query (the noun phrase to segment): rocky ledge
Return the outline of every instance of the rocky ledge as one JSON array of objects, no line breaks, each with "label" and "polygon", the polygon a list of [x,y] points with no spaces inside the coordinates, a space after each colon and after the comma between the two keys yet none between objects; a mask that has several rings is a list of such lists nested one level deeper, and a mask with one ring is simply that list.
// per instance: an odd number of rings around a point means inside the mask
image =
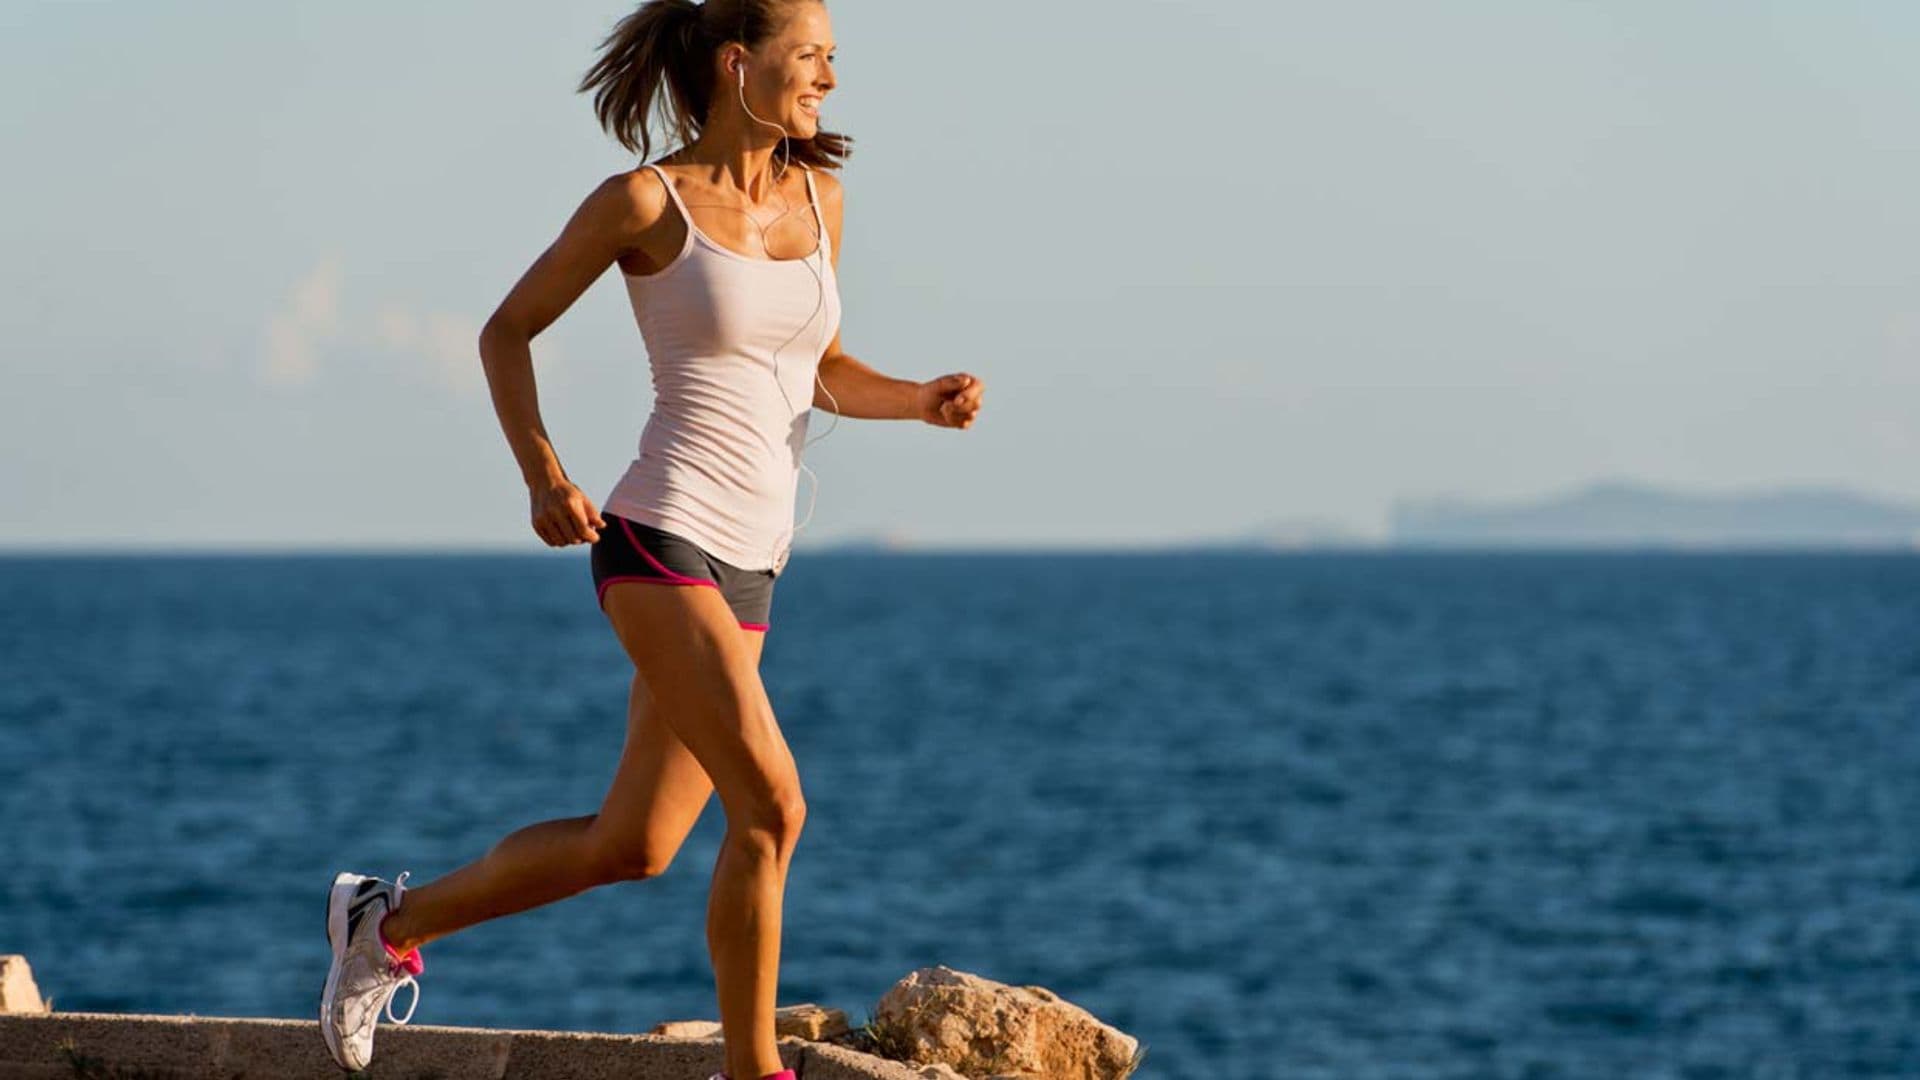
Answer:
[{"label": "rocky ledge", "polygon": [[[910,972],[885,993],[869,1021],[854,1029],[841,1011],[808,1004],[780,1008],[776,1024],[783,1062],[809,1080],[1123,1080],[1137,1069],[1145,1053],[1136,1040],[1041,986],[1011,986],[940,965]],[[22,1080],[169,1080],[210,1077],[226,1080],[338,1080],[342,1073],[326,1054],[314,1021],[298,1020],[55,1012],[43,1001],[23,956],[0,956],[0,1076]],[[723,1055],[718,1023],[709,1019],[662,1022],[644,1036],[383,1024],[378,1034],[376,1063],[360,1077],[416,1080],[622,1077],[634,1080],[703,1078],[722,1069]]]}]

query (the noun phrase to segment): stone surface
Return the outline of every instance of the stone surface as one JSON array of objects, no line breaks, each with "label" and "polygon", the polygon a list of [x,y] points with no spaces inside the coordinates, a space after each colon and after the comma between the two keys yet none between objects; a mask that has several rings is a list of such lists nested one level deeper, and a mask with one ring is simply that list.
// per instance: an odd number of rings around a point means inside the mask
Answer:
[{"label": "stone surface", "polygon": [[810,1080],[925,1080],[917,1069],[925,1066],[910,1066],[828,1043],[808,1043],[801,1075]]},{"label": "stone surface", "polygon": [[41,996],[26,958],[19,954],[0,955],[0,1014],[44,1014],[50,1011]]},{"label": "stone surface", "polygon": [[[341,1080],[345,1075],[326,1053],[316,1021],[188,1016],[58,1013],[0,1016],[0,1078],[27,1080],[71,1078],[79,1075],[140,1077],[147,1080]],[[721,1039],[673,1039],[659,1036],[443,1027],[417,1024],[380,1026],[367,1080],[552,1080],[691,1080],[719,1072],[725,1063]],[[788,1037],[777,1042],[783,1064],[812,1080],[915,1080],[920,1074],[907,1066],[833,1045]]]},{"label": "stone surface", "polygon": [[[775,1037],[793,1037],[814,1041],[827,1041],[849,1033],[850,1026],[844,1011],[808,1003],[778,1008],[775,1014]],[[718,1038],[723,1034],[719,1021],[699,1019],[666,1021],[656,1025],[649,1033],[680,1038]]]},{"label": "stone surface", "polygon": [[824,1041],[847,1034],[850,1030],[850,1024],[844,1011],[806,1003],[777,1009],[775,1021],[777,1035],[790,1035],[814,1041]]},{"label": "stone surface", "polygon": [[682,1020],[680,1021],[666,1021],[656,1025],[648,1034],[667,1036],[675,1038],[719,1038],[722,1034],[722,1027],[719,1022],[707,1020]]},{"label": "stone surface", "polygon": [[1012,986],[941,965],[912,971],[886,992],[876,1008],[876,1018],[907,1035],[915,1062],[948,1064],[969,1077],[1008,1076],[1049,1080],[1117,1080],[1130,1074],[1139,1050],[1138,1040],[1100,1021],[1084,1009],[1039,986]]}]

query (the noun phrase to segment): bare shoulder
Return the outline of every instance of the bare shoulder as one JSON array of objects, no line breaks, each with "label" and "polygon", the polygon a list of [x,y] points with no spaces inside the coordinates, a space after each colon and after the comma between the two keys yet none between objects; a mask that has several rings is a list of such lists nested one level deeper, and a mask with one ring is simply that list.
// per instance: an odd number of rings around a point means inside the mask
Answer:
[{"label": "bare shoulder", "polygon": [[637,167],[605,178],[588,198],[588,205],[595,207],[595,215],[598,219],[624,233],[635,234],[645,231],[659,222],[670,199],[661,177],[649,168]]},{"label": "bare shoulder", "polygon": [[838,205],[843,196],[843,186],[835,170],[823,168],[816,168],[812,170],[823,206]]}]

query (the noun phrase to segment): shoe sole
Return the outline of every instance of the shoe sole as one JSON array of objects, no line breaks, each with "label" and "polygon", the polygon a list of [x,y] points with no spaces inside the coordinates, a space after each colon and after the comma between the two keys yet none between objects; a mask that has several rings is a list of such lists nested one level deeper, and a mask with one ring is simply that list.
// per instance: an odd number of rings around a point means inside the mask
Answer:
[{"label": "shoe sole", "polygon": [[319,1018],[321,1034],[331,1056],[339,1066],[350,1071],[360,1070],[343,1059],[343,1049],[336,1038],[331,1021],[331,1007],[347,943],[348,906],[365,876],[343,871],[336,876],[328,893],[326,912],[326,927],[333,960],[323,986]]}]

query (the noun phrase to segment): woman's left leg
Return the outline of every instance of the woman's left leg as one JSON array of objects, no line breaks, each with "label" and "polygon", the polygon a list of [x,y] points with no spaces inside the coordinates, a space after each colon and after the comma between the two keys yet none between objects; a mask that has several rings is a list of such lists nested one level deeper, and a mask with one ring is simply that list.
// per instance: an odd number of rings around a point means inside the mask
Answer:
[{"label": "woman's left leg", "polygon": [[[644,879],[663,872],[686,838],[713,793],[713,783],[668,724],[656,714],[649,689],[636,670],[630,688],[626,742],[613,780],[598,814],[539,822],[510,833],[478,860],[433,881],[407,889],[401,906],[381,926],[389,942],[402,952],[478,922],[537,907],[613,881]],[[741,635],[757,667],[764,641],[763,633],[741,630]]]}]

